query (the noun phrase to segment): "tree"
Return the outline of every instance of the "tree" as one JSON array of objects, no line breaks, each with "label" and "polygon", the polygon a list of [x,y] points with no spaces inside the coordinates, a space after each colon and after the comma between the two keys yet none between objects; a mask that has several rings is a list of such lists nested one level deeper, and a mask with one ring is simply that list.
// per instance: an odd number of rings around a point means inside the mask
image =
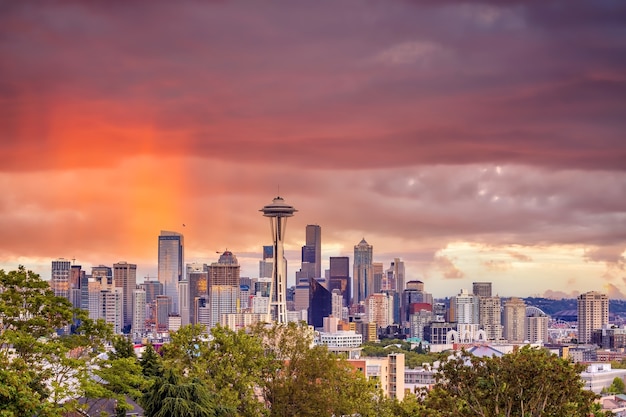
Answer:
[{"label": "tree", "polygon": [[589,416],[596,395],[583,389],[583,383],[580,377],[581,365],[571,363],[552,354],[546,350],[526,346],[514,352],[498,357],[475,357],[464,351],[448,360],[443,366],[436,385],[426,397],[424,403],[428,409],[437,410],[441,415],[499,417],[519,416],[530,417]]},{"label": "tree", "polygon": [[325,346],[312,346],[312,333],[306,325],[289,323],[285,325],[277,324],[272,327],[257,327],[255,331],[263,341],[267,354],[275,358],[277,369],[267,381],[264,396],[270,408],[270,416],[289,416],[352,415],[371,416],[384,415],[384,405],[381,401],[382,393],[360,373],[341,358],[328,351]]},{"label": "tree", "polygon": [[145,348],[143,353],[141,357],[140,363],[142,370],[142,374],[147,378],[151,378],[158,377],[163,375],[163,370],[161,361],[161,357],[157,354],[152,344],[150,342]]},{"label": "tree", "polygon": [[[0,360],[2,371],[0,378],[0,414],[54,416],[78,409],[77,394],[82,392],[82,384],[91,378],[89,368],[92,361],[104,348],[104,343],[112,334],[110,327],[102,321],[91,321],[85,311],[74,309],[67,299],[55,296],[48,284],[36,274],[21,266],[15,271],[0,270]],[[57,330],[72,325],[75,318],[81,323],[74,334],[58,336]]]},{"label": "tree", "polygon": [[170,369],[166,371],[164,376],[156,379],[155,383],[145,395],[142,399],[142,403],[146,417],[214,417],[227,415],[225,411],[221,408],[216,406],[206,386],[202,381],[195,379],[189,380],[185,380],[178,375],[175,370]]},{"label": "tree", "polygon": [[620,377],[615,377],[613,380],[611,385],[608,389],[608,393],[615,394],[623,394],[625,391],[625,385],[623,379],[619,378]]}]

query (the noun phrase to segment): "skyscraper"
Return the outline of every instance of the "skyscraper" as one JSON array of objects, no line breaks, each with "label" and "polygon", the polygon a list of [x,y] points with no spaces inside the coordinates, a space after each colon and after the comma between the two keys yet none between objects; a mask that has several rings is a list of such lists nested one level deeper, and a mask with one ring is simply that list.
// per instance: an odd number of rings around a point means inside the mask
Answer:
[{"label": "skyscraper", "polygon": [[263,247],[263,259],[259,263],[259,278],[272,278],[273,264],[273,246],[269,245]]},{"label": "skyscraper", "polygon": [[450,303],[452,307],[453,304],[455,313],[452,321],[462,324],[479,324],[479,297],[470,293],[463,288],[457,296],[451,298]]},{"label": "skyscraper", "polygon": [[599,329],[608,324],[609,306],[609,301],[607,295],[592,291],[580,295],[577,300],[578,320],[578,339],[579,343],[590,343],[593,330]]},{"label": "skyscraper", "polygon": [[332,295],[319,281],[314,278],[309,278],[309,297],[308,320],[308,324],[315,328],[319,328],[323,327],[323,318],[332,315]]},{"label": "skyscraper", "polygon": [[209,266],[208,281],[208,292],[209,306],[211,310],[210,319],[211,328],[220,322],[222,314],[237,313],[240,282],[240,267],[234,254],[229,251],[225,251],[220,257],[218,262],[213,263]]},{"label": "skyscraper", "polygon": [[131,328],[133,320],[133,292],[136,288],[136,272],[137,266],[123,261],[113,265],[113,280],[115,287],[121,289],[123,303],[123,322],[122,326],[125,332]]},{"label": "skyscraper", "polygon": [[133,317],[132,330],[134,334],[139,335],[143,334],[145,332],[146,312],[146,294],[145,290],[141,289],[135,289],[133,292]]},{"label": "skyscraper", "polygon": [[510,342],[523,342],[526,338],[526,332],[527,328],[526,319],[526,304],[521,298],[513,297],[505,301],[503,314],[504,320],[504,338]]},{"label": "skyscraper", "polygon": [[338,289],[343,298],[343,306],[347,307],[350,305],[351,293],[349,270],[349,257],[330,257],[330,265],[329,274],[328,289],[331,291]]},{"label": "skyscraper", "polygon": [[[199,323],[198,308],[205,306],[206,302],[208,299],[208,273],[209,269],[207,264],[187,264],[187,277],[189,284],[189,321],[191,324],[195,324]],[[205,301],[199,301],[202,297]]]},{"label": "skyscraper", "polygon": [[287,283],[286,262],[284,262],[284,236],[286,228],[287,218],[292,216],[297,210],[293,207],[285,203],[283,199],[279,196],[274,198],[272,203],[262,208],[263,215],[269,218],[272,233],[273,247],[273,261],[272,284],[270,298],[270,307],[268,311],[268,321],[273,320],[279,323],[287,323],[287,317],[286,297]]},{"label": "skyscraper", "polygon": [[70,261],[61,258],[55,261],[52,261],[51,275],[50,286],[55,295],[70,300],[70,273],[71,265]]},{"label": "skyscraper", "polygon": [[390,267],[387,271],[388,279],[388,288],[384,288],[382,289],[391,290],[400,293],[404,292],[405,284],[405,269],[404,262],[398,258],[394,258],[394,259],[391,263]]},{"label": "skyscraper", "polygon": [[321,227],[318,225],[306,225],[306,233],[305,244],[302,248],[301,257],[301,270],[296,272],[296,282],[301,278],[321,278]]},{"label": "skyscraper", "polygon": [[161,231],[158,241],[158,279],[163,285],[163,294],[167,296],[171,297],[172,303],[171,312],[175,313],[179,312],[178,302],[179,298],[178,293],[178,282],[184,278],[184,239],[182,234],[176,232],[166,231]]},{"label": "skyscraper", "polygon": [[490,297],[479,297],[479,323],[482,327],[487,337],[487,340],[493,340],[498,341],[502,339],[503,327],[501,323],[501,302],[500,297],[496,296]]},{"label": "skyscraper", "polygon": [[355,284],[355,302],[358,303],[365,300],[369,295],[373,293],[373,247],[366,242],[364,238],[354,248],[354,262],[353,273]]}]

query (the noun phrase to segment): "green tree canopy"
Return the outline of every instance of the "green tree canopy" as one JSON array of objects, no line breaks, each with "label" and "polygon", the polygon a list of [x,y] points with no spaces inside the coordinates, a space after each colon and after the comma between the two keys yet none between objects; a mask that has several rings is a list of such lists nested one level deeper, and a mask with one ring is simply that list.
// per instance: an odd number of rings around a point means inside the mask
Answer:
[{"label": "green tree canopy", "polygon": [[432,391],[426,396],[424,403],[428,409],[440,411],[443,415],[498,417],[510,417],[515,416],[534,417],[589,416],[595,396],[592,392],[583,389],[583,383],[580,377],[581,365],[571,363],[545,350],[526,346],[512,353],[497,357],[476,357],[464,351],[448,360],[443,366],[437,383]]}]

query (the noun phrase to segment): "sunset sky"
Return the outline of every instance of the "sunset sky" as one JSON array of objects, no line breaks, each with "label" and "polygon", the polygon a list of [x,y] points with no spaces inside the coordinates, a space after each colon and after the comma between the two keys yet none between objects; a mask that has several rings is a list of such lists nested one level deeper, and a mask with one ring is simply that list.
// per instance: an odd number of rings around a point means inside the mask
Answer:
[{"label": "sunset sky", "polygon": [[21,264],[49,279],[52,259],[74,259],[90,273],[91,266],[126,261],[138,264],[138,279],[157,276],[157,237],[162,229],[184,233],[186,262],[215,262],[226,248],[238,256],[244,276],[257,276],[262,246],[271,243],[269,221],[258,211],[278,194],[298,210],[287,226],[287,256],[290,285],[299,266],[306,223],[322,226],[323,270],[330,256],[353,256],[353,248],[363,237],[374,246],[374,258],[386,268],[395,256],[406,262],[407,279],[420,279],[435,297],[452,296],[475,281],[493,281],[493,292],[503,296],[572,296],[595,289],[615,298],[626,298],[626,4],[623,0],[395,1],[17,1],[0,1],[0,269],[11,270]]}]

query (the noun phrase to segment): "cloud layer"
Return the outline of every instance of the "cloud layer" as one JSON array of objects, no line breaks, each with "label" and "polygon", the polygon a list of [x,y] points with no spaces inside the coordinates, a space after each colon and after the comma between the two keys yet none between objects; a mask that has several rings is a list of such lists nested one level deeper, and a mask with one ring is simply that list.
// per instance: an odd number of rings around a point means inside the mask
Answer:
[{"label": "cloud layer", "polygon": [[[568,291],[572,279],[583,292],[610,284],[612,293],[625,292],[626,196],[626,36],[623,30],[626,6],[618,0],[602,2],[564,1],[339,3],[335,2],[247,4],[232,2],[94,2],[60,1],[43,5],[21,2],[0,4],[0,125],[0,225],[4,238],[0,244],[0,264],[10,267],[19,262],[38,264],[44,273],[50,259],[61,256],[89,264],[111,263],[124,259],[142,264],[145,275],[156,271],[156,237],[162,228],[185,231],[188,258],[213,261],[215,250],[232,249],[252,276],[269,230],[257,210],[272,200],[278,186],[286,199],[300,210],[289,225],[290,272],[296,269],[306,223],[320,223],[327,255],[348,255],[364,235],[384,262],[401,255],[409,272],[443,297],[485,276],[503,284],[499,293]],[[577,265],[580,276],[557,260],[565,258]],[[536,255],[536,249],[555,255],[550,261]],[[513,277],[525,277],[534,285],[519,285]]]}]

